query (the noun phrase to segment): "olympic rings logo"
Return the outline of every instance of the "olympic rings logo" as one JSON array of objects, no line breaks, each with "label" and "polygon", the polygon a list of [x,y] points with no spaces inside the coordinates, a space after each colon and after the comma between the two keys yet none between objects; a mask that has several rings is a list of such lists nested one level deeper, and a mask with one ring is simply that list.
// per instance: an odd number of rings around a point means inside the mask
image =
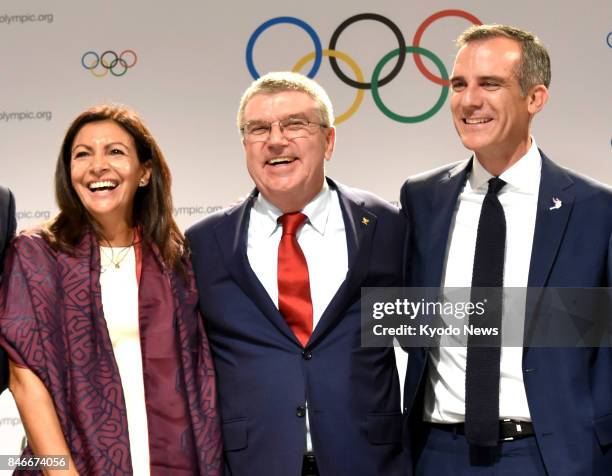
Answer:
[{"label": "olympic rings logo", "polygon": [[[299,59],[291,70],[300,73],[306,64],[312,62],[311,70],[306,75],[311,78],[315,77],[321,65],[323,57],[328,57],[332,70],[341,81],[356,90],[355,99],[346,111],[336,117],[335,124],[337,125],[349,119],[359,108],[363,100],[365,90],[371,90],[373,100],[382,113],[393,120],[404,123],[417,123],[427,120],[440,110],[447,98],[450,84],[448,72],[443,62],[431,51],[420,46],[421,39],[426,29],[435,21],[445,17],[459,17],[478,25],[483,24],[477,17],[463,10],[448,9],[437,12],[425,19],[417,29],[412,40],[412,45],[407,45],[399,27],[389,19],[381,15],[372,13],[357,14],[347,19],[338,26],[331,36],[328,48],[324,49],[316,32],[309,24],[298,18],[286,16],[273,18],[261,24],[252,34],[248,41],[246,49],[246,65],[254,80],[260,77],[253,61],[253,49],[258,38],[266,29],[279,24],[290,24],[299,27],[309,35],[313,43],[314,51]],[[441,86],[441,93],[434,105],[422,114],[410,116],[400,114],[390,109],[383,101],[380,95],[379,88],[389,83],[398,75],[402,68],[408,53],[412,54],[415,64],[423,76],[430,81]],[[339,37],[352,24],[366,20],[376,21],[388,27],[397,39],[398,47],[379,60],[372,73],[370,82],[366,82],[362,71],[354,59],[345,52],[335,50]],[[430,59],[438,70],[439,76],[429,71],[421,59],[421,55]],[[338,60],[346,63],[353,73],[355,79],[348,77],[339,67]],[[380,77],[384,66],[396,57],[395,65],[385,77]]]},{"label": "olympic rings logo", "polygon": [[81,59],[81,63],[83,67],[97,77],[105,77],[109,72],[114,76],[119,77],[125,75],[128,69],[132,68],[137,62],[138,58],[136,54],[133,50],[127,49],[118,54],[111,50],[105,51],[100,55],[93,51],[88,51],[83,54]]}]

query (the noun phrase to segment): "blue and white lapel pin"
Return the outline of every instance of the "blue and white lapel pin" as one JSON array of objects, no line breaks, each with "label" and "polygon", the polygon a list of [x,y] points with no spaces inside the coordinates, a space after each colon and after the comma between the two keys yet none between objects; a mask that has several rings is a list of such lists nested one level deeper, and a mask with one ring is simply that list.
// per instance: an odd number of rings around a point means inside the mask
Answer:
[{"label": "blue and white lapel pin", "polygon": [[552,197],[553,206],[549,207],[549,210],[556,210],[561,208],[563,203],[562,204],[562,200],[556,197]]}]

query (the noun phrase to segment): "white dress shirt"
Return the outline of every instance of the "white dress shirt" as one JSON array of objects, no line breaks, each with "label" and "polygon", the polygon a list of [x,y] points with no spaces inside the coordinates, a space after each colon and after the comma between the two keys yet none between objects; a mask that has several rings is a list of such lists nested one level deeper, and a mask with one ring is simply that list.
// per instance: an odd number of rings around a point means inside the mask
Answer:
[{"label": "white dress shirt", "polygon": [[[313,330],[321,316],[345,278],[348,270],[348,255],[345,228],[337,193],[331,190],[326,181],[322,190],[301,212],[307,216],[305,223],[297,233],[297,239],[307,261],[313,308]],[[247,254],[250,265],[272,300],[278,306],[278,285],[277,280],[278,248],[282,234],[282,226],[276,221],[283,213],[259,194],[251,210],[247,243]]]},{"label": "white dress shirt", "polygon": [[[506,240],[504,266],[504,287],[527,288],[535,224],[541,172],[541,158],[534,139],[526,155],[499,176],[507,183],[497,196],[504,210],[506,225]],[[468,179],[459,197],[451,226],[451,230],[447,246],[443,284],[445,288],[461,287],[470,288],[471,284],[478,223],[484,197],[487,191],[489,179],[493,177],[476,158]],[[465,421],[465,376],[467,351],[466,347],[444,347],[443,340],[440,347],[430,351],[425,400],[424,420],[438,423],[456,423]],[[527,421],[531,420],[523,381],[522,362],[523,348],[503,346],[501,351],[500,374],[500,417]],[[509,334],[510,318],[513,336],[523,335],[525,300],[509,306],[506,289],[502,317],[502,344],[505,333]],[[517,345],[517,340],[514,336],[511,345]],[[523,307],[517,311],[516,304]],[[515,322],[520,315],[521,322]]]},{"label": "white dress shirt", "polygon": [[[313,310],[313,330],[315,329],[322,315],[346,277],[348,269],[348,254],[345,227],[337,192],[332,191],[325,180],[322,191],[300,211],[308,217],[296,236],[307,262]],[[251,209],[247,241],[247,255],[251,267],[274,303],[278,308],[278,284],[277,280],[278,248],[282,234],[282,226],[276,221],[283,213],[259,193]],[[312,452],[313,448],[310,435],[308,414],[306,414],[306,452]]]}]

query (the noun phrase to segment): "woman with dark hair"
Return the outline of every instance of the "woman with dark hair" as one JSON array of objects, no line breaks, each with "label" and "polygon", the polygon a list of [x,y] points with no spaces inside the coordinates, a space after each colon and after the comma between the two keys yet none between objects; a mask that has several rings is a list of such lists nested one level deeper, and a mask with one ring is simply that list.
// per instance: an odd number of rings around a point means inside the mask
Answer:
[{"label": "woman with dark hair", "polygon": [[171,179],[167,163],[148,129],[134,112],[122,106],[104,105],[89,109],[76,118],[67,131],[57,163],[54,186],[60,213],[39,230],[23,233],[11,244],[0,294],[0,341],[10,358],[10,388],[20,412],[29,441],[23,455],[69,455],[69,470],[57,474],[106,475],[114,474],[222,475],[220,432],[213,367],[204,328],[196,308],[197,296],[185,241],[172,216]]}]

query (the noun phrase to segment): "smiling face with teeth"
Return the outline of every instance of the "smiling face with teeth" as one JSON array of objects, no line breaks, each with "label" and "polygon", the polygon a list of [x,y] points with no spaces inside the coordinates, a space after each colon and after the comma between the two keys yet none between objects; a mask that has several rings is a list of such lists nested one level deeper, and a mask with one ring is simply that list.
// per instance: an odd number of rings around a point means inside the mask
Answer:
[{"label": "smiling face with teeth", "polygon": [[451,98],[451,109],[455,127],[465,147],[475,152],[478,159],[489,172],[498,175],[525,155],[530,146],[530,123],[532,118],[543,106],[547,98],[547,91],[545,85],[536,85],[526,95],[522,94],[517,75],[522,53],[520,43],[504,36],[469,42],[460,49],[455,61],[451,82],[453,92]]},{"label": "smiling face with teeth", "polygon": [[141,163],[138,157],[134,140],[128,132],[111,119],[89,123],[83,126],[75,136],[71,149],[70,173],[72,185],[84,207],[102,228],[105,234],[115,235],[117,230],[133,227],[133,216],[134,198],[139,186],[149,182],[151,174],[150,162]]},{"label": "smiling face with teeth", "polygon": [[[300,210],[316,196],[322,188],[325,174],[324,167],[325,160],[330,160],[334,148],[335,131],[333,127],[318,127],[306,136],[289,140],[282,135],[278,124],[273,124],[268,140],[264,142],[253,142],[243,141],[248,170],[260,193],[269,201],[285,213]],[[321,122],[320,115],[315,100],[306,93],[298,91],[285,91],[272,94],[259,93],[251,98],[244,109],[244,122],[259,121],[271,123],[293,117],[299,117],[315,123]]]}]

